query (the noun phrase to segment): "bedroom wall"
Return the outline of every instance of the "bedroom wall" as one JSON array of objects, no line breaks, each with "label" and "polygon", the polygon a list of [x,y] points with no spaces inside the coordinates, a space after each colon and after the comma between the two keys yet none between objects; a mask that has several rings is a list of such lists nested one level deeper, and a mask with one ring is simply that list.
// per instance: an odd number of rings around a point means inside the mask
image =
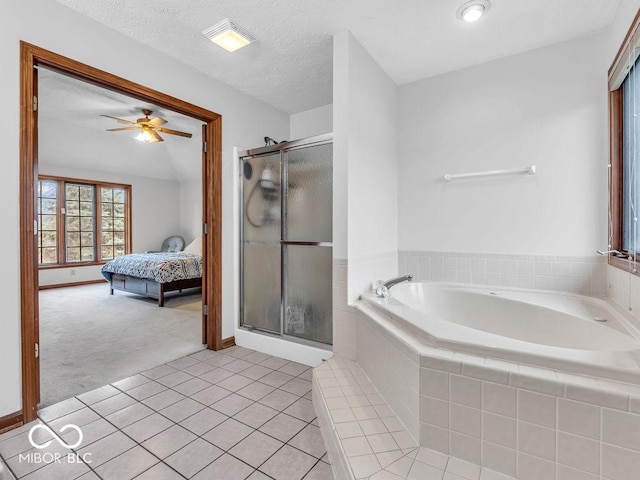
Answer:
[{"label": "bedroom wall", "polygon": [[[41,162],[39,166],[39,173],[46,175],[51,175],[90,180],[127,184],[132,185],[132,253],[158,249],[163,239],[180,231],[180,184],[176,181],[165,180],[121,174],[57,165],[48,164]],[[103,279],[100,272],[101,266],[87,266],[85,267],[61,268],[40,270],[40,286]]]},{"label": "bedroom wall", "polygon": [[19,239],[19,88],[19,40],[26,41],[219,113],[223,118],[223,180],[223,239],[223,316],[223,337],[233,336],[233,326],[237,316],[233,303],[233,287],[237,282],[233,266],[233,234],[232,189],[233,181],[231,160],[234,145],[245,148],[261,145],[266,134],[278,138],[286,138],[289,133],[289,115],[255,99],[186,65],[55,2],[44,0],[24,0],[19,2],[1,2],[0,7],[0,61],[3,87],[0,91],[0,130],[3,136],[3,174],[0,178],[0,190],[6,201],[0,209],[0,222],[8,233],[0,238],[0,248],[6,260],[0,285],[6,299],[0,326],[0,417],[20,410],[22,405],[21,394],[20,308],[19,265],[20,252]]},{"label": "bedroom wall", "polygon": [[187,180],[179,183],[179,231],[187,244],[202,234],[202,180]]}]

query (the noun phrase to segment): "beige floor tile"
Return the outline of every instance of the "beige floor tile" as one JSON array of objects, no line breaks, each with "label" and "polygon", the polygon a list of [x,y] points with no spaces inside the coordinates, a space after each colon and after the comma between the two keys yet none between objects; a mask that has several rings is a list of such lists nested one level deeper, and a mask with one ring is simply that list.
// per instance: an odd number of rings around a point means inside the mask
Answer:
[{"label": "beige floor tile", "polygon": [[260,431],[269,435],[283,442],[287,442],[300,432],[307,424],[300,420],[285,414],[280,413],[259,428]]},{"label": "beige floor tile", "polygon": [[253,468],[228,454],[224,454],[219,458],[195,476],[192,480],[244,480],[251,472]]},{"label": "beige floor tile", "polygon": [[164,462],[186,477],[190,478],[215,460],[225,452],[202,439],[198,438],[173,454],[165,459]]},{"label": "beige floor tile", "polygon": [[277,480],[300,480],[307,474],[317,461],[317,459],[288,445],[285,445],[261,466],[260,470],[273,478]]},{"label": "beige floor tile", "polygon": [[178,425],[175,425],[142,443],[143,446],[159,458],[164,459],[180,449],[197,438],[193,433]]},{"label": "beige floor tile", "polygon": [[279,449],[282,447],[283,443],[256,430],[239,443],[229,450],[231,454],[252,466],[257,468]]},{"label": "beige floor tile", "polygon": [[226,420],[227,420],[227,416],[217,411],[207,407],[201,410],[195,414],[183,420],[180,425],[199,436],[210,430]]},{"label": "beige floor tile", "polygon": [[159,462],[157,458],[141,447],[137,446],[118,456],[98,467],[94,471],[104,480],[128,480],[133,478],[148,469],[155,464]]},{"label": "beige floor tile", "polygon": [[204,439],[224,450],[227,451],[254,431],[253,429],[231,418],[230,418],[205,434],[203,436]]},{"label": "beige floor tile", "polygon": [[312,425],[308,425],[292,439],[287,443],[319,459],[326,453],[326,448],[320,430],[320,428]]}]

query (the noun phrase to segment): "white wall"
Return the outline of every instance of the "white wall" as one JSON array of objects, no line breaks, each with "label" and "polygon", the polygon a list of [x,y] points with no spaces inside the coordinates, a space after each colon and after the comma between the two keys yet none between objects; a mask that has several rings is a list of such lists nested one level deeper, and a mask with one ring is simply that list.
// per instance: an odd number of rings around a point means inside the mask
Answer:
[{"label": "white wall", "polygon": [[288,140],[294,140],[331,132],[333,131],[333,105],[330,104],[290,115],[290,134]]},{"label": "white wall", "polygon": [[334,139],[334,216],[333,220],[334,282],[334,352],[355,359],[355,315],[348,303],[369,287],[374,280],[392,277],[397,274],[397,144],[397,87],[348,31],[334,36],[334,100],[333,117]]},{"label": "white wall", "polygon": [[[145,177],[139,177],[126,174],[118,174],[58,165],[46,164],[42,162],[39,165],[39,173],[43,175],[50,175],[89,180],[126,184],[131,185],[132,197],[132,252],[143,252],[147,250],[157,250],[160,246],[163,239],[180,231],[180,216],[179,205],[180,195],[179,182]],[[40,285],[50,285],[101,279],[100,266],[61,268],[39,270]]]},{"label": "white wall", "polygon": [[3,2],[0,8],[0,64],[2,68],[2,89],[0,93],[0,130],[3,135],[3,173],[0,183],[4,207],[0,209],[0,223],[11,233],[0,238],[0,248],[5,257],[3,281],[0,285],[6,298],[0,330],[0,416],[21,410],[21,383],[19,287],[19,149],[19,40],[24,40],[219,113],[223,117],[223,337],[233,335],[233,325],[237,315],[233,305],[233,286],[237,280],[233,268],[233,238],[231,201],[233,176],[231,163],[233,146],[252,147],[261,145],[265,134],[284,139],[289,133],[289,116],[157,51],[116,32],[57,3],[44,0],[25,0],[18,2]]},{"label": "white wall", "polygon": [[184,239],[187,244],[202,234],[202,180],[191,180],[185,181],[179,183],[179,230]]},{"label": "white wall", "polygon": [[[462,252],[488,252],[568,255],[591,255],[606,244],[607,218],[607,144],[606,35],[596,34],[406,85],[400,88],[399,141],[399,228],[400,250]],[[537,175],[520,175],[445,183],[442,174],[516,168],[537,165]]]},{"label": "white wall", "polygon": [[[384,279],[397,274],[398,227],[397,211],[398,189],[397,108],[397,88],[393,82],[353,36],[349,36],[348,43],[349,52],[348,107],[348,237],[349,297],[352,301],[376,279]],[[388,257],[393,257],[391,264],[395,263],[395,268],[389,268]],[[336,105],[337,115],[341,114]]]}]

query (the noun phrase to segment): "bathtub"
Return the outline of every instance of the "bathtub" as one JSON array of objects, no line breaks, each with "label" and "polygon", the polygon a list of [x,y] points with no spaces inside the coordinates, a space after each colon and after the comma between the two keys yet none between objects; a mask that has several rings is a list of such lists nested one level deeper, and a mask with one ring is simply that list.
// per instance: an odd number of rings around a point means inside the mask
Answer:
[{"label": "bathtub", "polygon": [[623,310],[603,299],[554,292],[467,286],[453,284],[408,282],[390,288],[389,298],[380,298],[373,294],[362,295],[361,300],[402,328],[432,347],[445,349],[589,376],[640,384],[640,328]]}]

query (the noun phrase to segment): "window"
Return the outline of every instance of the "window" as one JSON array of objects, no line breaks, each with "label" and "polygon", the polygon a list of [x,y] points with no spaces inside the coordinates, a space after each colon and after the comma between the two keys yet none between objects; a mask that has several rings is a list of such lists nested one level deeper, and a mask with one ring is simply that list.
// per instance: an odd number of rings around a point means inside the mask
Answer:
[{"label": "window", "polygon": [[106,184],[100,182],[41,176],[38,182],[37,196],[38,240],[38,263],[42,267],[66,266],[70,264],[80,264],[101,263],[130,252],[131,244],[131,216],[130,209],[131,187],[127,185]]},{"label": "window", "polygon": [[636,272],[635,264],[636,254],[640,252],[640,62],[638,55],[640,44],[640,11],[634,21],[609,71],[610,155],[609,191],[610,195],[609,218],[609,249],[620,252],[609,257],[609,263],[615,266]]}]

